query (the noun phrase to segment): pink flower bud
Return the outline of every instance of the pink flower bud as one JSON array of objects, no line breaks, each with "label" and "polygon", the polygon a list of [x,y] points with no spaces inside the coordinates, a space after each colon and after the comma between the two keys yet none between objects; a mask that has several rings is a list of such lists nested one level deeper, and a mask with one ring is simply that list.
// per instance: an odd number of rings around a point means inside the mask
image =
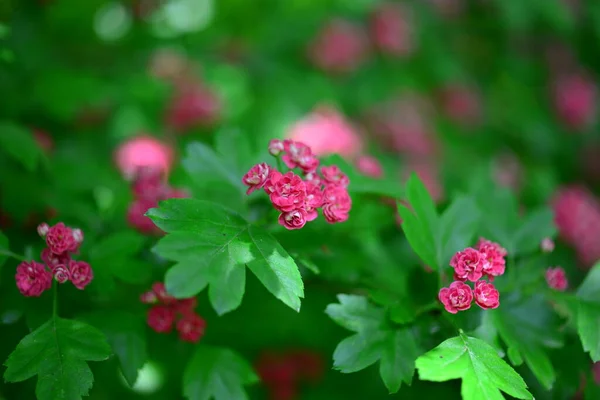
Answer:
[{"label": "pink flower bud", "polygon": [[553,251],[555,247],[555,243],[554,242],[551,238],[548,237],[543,239],[540,245],[542,252],[547,253],[549,253]]},{"label": "pink flower bud", "polygon": [[481,280],[476,282],[474,292],[475,301],[477,305],[484,309],[496,309],[499,305],[499,293],[493,284]]},{"label": "pink flower bud", "polygon": [[70,260],[69,265],[70,278],[74,286],[78,289],[82,290],[92,281],[93,277],[93,271],[88,263],[81,261]]},{"label": "pink flower bud", "polygon": [[140,301],[145,304],[156,304],[158,301],[158,296],[153,292],[155,291],[148,291],[143,293],[140,297]]},{"label": "pink flower bud", "polygon": [[242,179],[242,182],[249,187],[245,194],[249,195],[254,191],[258,189],[263,188],[269,176],[271,169],[271,167],[265,163],[261,163],[254,166],[246,173]]},{"label": "pink flower bud", "polygon": [[81,229],[77,228],[72,230],[73,237],[75,241],[79,244],[81,244],[82,243],[84,239],[84,235]]},{"label": "pink flower bud", "polygon": [[54,277],[54,279],[58,282],[62,284],[69,280],[70,278],[70,272],[68,268],[64,265],[60,265],[56,266],[53,271]]},{"label": "pink flower bud", "polygon": [[37,227],[37,231],[40,237],[45,238],[50,228],[48,224],[46,223],[42,223]]},{"label": "pink flower bud", "polygon": [[50,289],[52,282],[52,273],[46,269],[44,265],[34,261],[29,262],[22,262],[17,267],[15,278],[17,287],[22,295],[29,297],[38,297],[46,290]]},{"label": "pink flower bud", "polygon": [[447,288],[442,288],[439,293],[438,298],[448,312],[455,314],[459,311],[467,310],[471,307],[471,303],[473,299],[473,293],[470,287],[462,281],[455,281]]},{"label": "pink flower bud", "polygon": [[564,270],[560,267],[553,268],[548,268],[545,273],[545,276],[548,286],[552,289],[559,291],[565,291],[568,286],[568,281]]},{"label": "pink flower bud", "polygon": [[276,157],[284,151],[284,146],[282,141],[278,139],[273,139],[269,142],[268,149],[268,150],[271,155]]}]

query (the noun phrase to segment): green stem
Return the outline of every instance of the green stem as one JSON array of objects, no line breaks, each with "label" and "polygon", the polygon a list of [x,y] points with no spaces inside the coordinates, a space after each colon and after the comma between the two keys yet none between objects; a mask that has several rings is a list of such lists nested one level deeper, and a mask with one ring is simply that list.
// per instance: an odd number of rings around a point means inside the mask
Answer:
[{"label": "green stem", "polygon": [[54,319],[57,317],[58,313],[58,285],[56,281],[56,280],[53,279],[53,317]]},{"label": "green stem", "polygon": [[278,170],[282,173],[284,173],[284,164],[283,164],[281,159],[281,155],[280,155],[276,157],[276,161]]},{"label": "green stem", "polygon": [[26,258],[23,256],[12,252],[8,250],[0,249],[0,255],[3,255],[14,258],[15,259],[21,261],[26,261]]}]

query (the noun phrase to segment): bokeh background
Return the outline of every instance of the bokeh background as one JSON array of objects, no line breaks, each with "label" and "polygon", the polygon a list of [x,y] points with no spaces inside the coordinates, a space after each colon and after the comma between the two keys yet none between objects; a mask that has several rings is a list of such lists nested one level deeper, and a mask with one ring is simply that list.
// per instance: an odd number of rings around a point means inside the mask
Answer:
[{"label": "bokeh background", "polygon": [[[21,135],[37,140],[43,165],[17,168],[7,159],[0,166],[0,204],[3,230],[16,242],[31,243],[32,226],[56,215],[86,229],[86,240],[128,227],[148,233],[147,221],[140,219],[149,205],[133,204],[128,178],[137,165],[157,166],[169,173],[170,183],[185,190],[187,178],[179,166],[186,145],[193,140],[213,144],[215,134],[226,131],[247,137],[256,152],[265,151],[269,139],[290,137],[308,144],[320,155],[338,153],[364,174],[400,186],[412,171],[417,172],[437,202],[444,203],[452,192],[469,186],[475,166],[489,165],[498,184],[514,189],[524,207],[554,202],[568,250],[582,272],[600,257],[600,206],[594,194],[600,187],[600,136],[598,132],[597,74],[600,69],[600,2],[593,0],[455,0],[386,1],[375,0],[0,0],[0,147],[26,165],[30,162],[10,137]],[[341,290],[332,282],[309,282],[302,313],[293,314],[250,280],[244,304],[225,319],[213,318],[204,340],[233,347],[254,361],[266,350],[302,349],[319,354],[323,372],[316,381],[297,388],[301,399],[388,398],[375,367],[349,376],[330,370],[333,348],[345,334],[322,312]],[[96,380],[90,399],[126,398],[180,399],[180,378],[189,348],[166,337],[148,335],[154,360],[144,371],[134,393],[118,377],[115,361],[93,364]],[[0,359],[5,357],[24,333],[10,312],[18,304],[36,315],[36,306],[10,293],[3,295]],[[459,385],[416,382],[394,398],[456,398]],[[25,399],[33,381],[15,385],[0,384],[0,393],[6,400]],[[251,398],[267,398],[265,386],[252,387]],[[235,141],[215,144],[222,153],[237,146]],[[214,315],[203,296],[199,297],[203,314]],[[95,302],[112,296],[102,287],[97,290]],[[10,281],[12,272],[4,270],[2,277]],[[211,190],[199,194],[210,199]]]}]

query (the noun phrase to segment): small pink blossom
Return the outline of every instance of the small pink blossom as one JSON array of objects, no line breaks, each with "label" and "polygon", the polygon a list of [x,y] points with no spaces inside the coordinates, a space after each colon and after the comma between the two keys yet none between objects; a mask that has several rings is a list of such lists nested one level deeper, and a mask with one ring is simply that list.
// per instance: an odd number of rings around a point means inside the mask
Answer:
[{"label": "small pink blossom", "polygon": [[505,258],[507,254],[506,250],[498,244],[482,238],[480,238],[476,248],[482,253],[484,258],[487,262],[483,262],[483,273],[493,277],[504,275],[506,263]]},{"label": "small pink blossom", "polygon": [[484,253],[472,248],[466,248],[465,250],[457,252],[452,258],[449,265],[455,270],[455,279],[464,281],[467,280],[475,282],[483,276],[484,267],[486,267],[487,261]]},{"label": "small pink blossom", "polygon": [[87,262],[71,260],[69,263],[69,268],[70,278],[74,286],[78,289],[83,290],[93,279],[93,270]]},{"label": "small pink blossom", "polygon": [[499,293],[492,283],[489,283],[482,280],[476,282],[474,292],[475,301],[477,305],[484,309],[496,309],[499,305]]},{"label": "small pink blossom", "polygon": [[242,182],[249,187],[245,194],[249,195],[254,191],[263,187],[265,184],[269,176],[271,170],[270,166],[265,163],[261,163],[253,166],[243,177]]},{"label": "small pink blossom", "polygon": [[179,334],[180,339],[183,341],[194,343],[198,342],[204,334],[206,324],[205,320],[196,314],[191,313],[184,316],[178,321],[177,320],[176,328]]},{"label": "small pink blossom", "polygon": [[60,265],[56,266],[53,270],[54,279],[58,282],[62,284],[69,280],[70,278],[70,272],[66,265]]},{"label": "small pink blossom", "polygon": [[554,242],[551,238],[548,237],[543,239],[540,245],[541,250],[545,253],[549,253],[553,251],[555,247],[555,243]]},{"label": "small pink blossom", "polygon": [[324,180],[326,185],[332,185],[339,186],[345,188],[349,185],[349,180],[348,176],[343,173],[337,166],[334,165],[330,166],[325,166],[321,167],[321,174]]},{"label": "small pink blossom", "polygon": [[122,174],[127,178],[131,178],[135,176],[140,167],[148,167],[155,168],[166,173],[170,170],[174,159],[173,149],[166,144],[151,136],[143,135],[139,135],[120,144],[115,154],[115,161]]},{"label": "small pink blossom", "polygon": [[554,83],[553,89],[554,105],[559,118],[570,128],[577,130],[581,130],[589,126],[596,114],[597,100],[597,92],[594,80],[583,73],[575,73],[558,77]]},{"label": "small pink blossom", "polygon": [[398,4],[387,2],[382,4],[371,14],[369,23],[371,38],[377,48],[384,53],[396,56],[406,56],[412,54],[414,50],[415,36],[413,32],[412,21],[412,14],[409,9]]},{"label": "small pink blossom", "polygon": [[45,238],[45,237],[49,231],[50,228],[48,224],[46,223],[42,223],[38,225],[37,230],[38,233],[40,237]]},{"label": "small pink blossom", "polygon": [[221,102],[215,92],[208,88],[202,86],[194,85],[178,91],[172,99],[167,111],[166,120],[167,124],[179,132],[184,132],[196,127],[211,126],[219,119],[221,110]]},{"label": "small pink blossom", "polygon": [[305,174],[304,178],[306,182],[310,182],[312,184],[320,187],[323,183],[321,178],[319,174],[315,171],[316,172],[312,172]]},{"label": "small pink blossom", "polygon": [[377,159],[373,157],[367,156],[362,156],[358,158],[356,165],[359,171],[363,174],[370,177],[375,178],[381,178],[383,175],[383,170],[381,165]]},{"label": "small pink blossom", "polygon": [[73,236],[72,230],[63,223],[61,221],[55,225],[49,228],[45,238],[46,239],[46,243],[51,252],[57,255],[63,254],[73,248],[76,248],[77,244]]},{"label": "small pink blossom", "polygon": [[152,222],[152,220],[148,217],[144,214],[151,208],[156,208],[159,202],[145,199],[139,199],[132,202],[129,206],[127,213],[127,220],[129,225],[141,233],[146,234],[159,234],[163,232]]},{"label": "small pink blossom", "polygon": [[319,164],[318,158],[313,154],[311,148],[303,143],[287,139],[283,141],[284,145],[285,153],[282,158],[282,159],[288,168],[292,169],[297,167],[302,169],[305,173],[314,172],[317,168]]},{"label": "small pink blossom", "polygon": [[473,299],[473,293],[470,287],[462,281],[455,281],[447,288],[442,288],[439,292],[438,298],[448,312],[455,314],[459,311],[467,310],[471,307],[471,303]]},{"label": "small pink blossom", "polygon": [[277,139],[273,139],[269,142],[268,149],[268,150],[271,155],[276,157],[280,155],[284,150],[284,145],[282,140]]},{"label": "small pink blossom", "polygon": [[197,299],[196,297],[192,297],[190,298],[182,299],[178,300],[175,304],[175,308],[178,313],[185,316],[194,313],[194,311],[197,306]]},{"label": "small pink blossom", "polygon": [[279,224],[283,226],[289,230],[301,229],[306,224],[307,220],[307,212],[302,208],[294,210],[288,212],[284,212],[280,215],[278,220]]},{"label": "small pink blossom", "polygon": [[274,169],[271,169],[271,170],[266,181],[264,186],[263,187],[264,191],[269,195],[270,195],[275,192],[275,184],[283,177],[282,173]]},{"label": "small pink blossom", "polygon": [[323,215],[328,223],[337,223],[346,221],[348,219],[349,215],[348,215],[352,205],[351,199],[346,189],[340,186],[330,186],[325,188],[324,195],[324,203],[322,207]]},{"label": "small pink blossom", "polygon": [[304,208],[307,214],[305,218],[308,221],[312,221],[317,218],[318,214],[316,209],[322,207],[324,199],[324,194],[319,185],[314,183],[310,181],[305,182],[306,188],[306,196],[304,206]]},{"label": "small pink blossom", "polygon": [[59,265],[67,265],[71,259],[69,253],[64,253],[60,255],[57,255],[51,252],[49,248],[44,248],[41,253],[40,257],[42,260],[50,269],[52,272]]},{"label": "small pink blossom", "polygon": [[146,292],[145,292],[140,295],[140,301],[145,304],[156,304],[158,301],[158,297],[155,292],[151,290]]},{"label": "small pink blossom", "polygon": [[135,197],[139,199],[149,200],[153,200],[164,197],[169,188],[165,181],[165,177],[164,172],[156,168],[146,167],[138,169],[133,179],[132,190]]},{"label": "small pink blossom", "polygon": [[160,282],[157,282],[152,285],[152,289],[155,294],[160,302],[167,305],[176,303],[177,301],[178,300],[167,292],[164,283]]},{"label": "small pink blossom", "polygon": [[54,148],[54,141],[52,137],[45,131],[38,129],[33,129],[32,132],[34,138],[42,150],[49,154]]},{"label": "small pink blossom", "polygon": [[357,68],[363,61],[368,51],[368,47],[367,36],[360,26],[354,24],[346,20],[336,18],[328,22],[309,45],[308,50],[308,55],[313,64],[324,71],[332,73],[347,73]]},{"label": "small pink blossom", "polygon": [[545,276],[548,286],[552,289],[559,291],[565,291],[568,286],[568,281],[564,270],[560,267],[553,268],[548,268],[545,273]]},{"label": "small pink blossom", "polygon": [[474,88],[460,84],[450,84],[441,90],[441,97],[443,110],[447,117],[456,123],[466,126],[471,126],[480,122],[482,113],[481,100]]},{"label": "small pink blossom", "polygon": [[38,297],[46,290],[50,289],[52,282],[52,273],[46,269],[44,265],[35,261],[31,261],[29,262],[22,262],[17,266],[15,278],[17,287],[22,295],[29,297]]},{"label": "small pink blossom", "polygon": [[336,109],[330,106],[319,106],[308,115],[297,121],[288,128],[286,135],[287,139],[307,145],[315,156],[323,156],[333,154],[338,154],[343,157],[348,158],[353,158],[360,153],[363,146],[362,139],[358,134],[356,128]]},{"label": "small pink blossom", "polygon": [[148,325],[157,333],[167,333],[171,331],[175,320],[175,314],[173,310],[166,306],[162,306],[158,305],[153,307],[148,311],[147,320]]},{"label": "small pink blossom", "polygon": [[285,213],[295,210],[303,206],[306,198],[306,186],[302,178],[290,171],[285,174],[274,183],[272,193],[270,193],[270,200],[276,209]]}]

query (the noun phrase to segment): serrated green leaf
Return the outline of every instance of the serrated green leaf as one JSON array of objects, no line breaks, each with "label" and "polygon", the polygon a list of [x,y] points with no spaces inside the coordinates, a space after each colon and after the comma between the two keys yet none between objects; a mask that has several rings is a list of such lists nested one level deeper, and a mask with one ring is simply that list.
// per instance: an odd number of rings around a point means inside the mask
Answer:
[{"label": "serrated green leaf", "polygon": [[502,306],[489,312],[493,323],[503,341],[508,345],[508,357],[514,365],[519,365],[524,361],[546,389],[551,389],[556,377],[555,371],[545,348],[558,348],[562,346],[562,339],[558,331],[556,318],[547,305],[542,295],[536,295],[525,299],[519,298],[518,294],[512,294],[502,299]]},{"label": "serrated green leaf", "polygon": [[35,170],[38,160],[42,153],[38,144],[30,130],[10,122],[2,121],[0,124],[0,149],[18,161],[30,171]]},{"label": "serrated green leaf", "polygon": [[82,322],[55,317],[50,320],[22,339],[5,363],[7,369],[4,374],[5,380],[11,382],[21,382],[38,374],[36,393],[37,400],[71,400],[80,399],[87,394],[93,383],[93,374],[86,361],[104,361],[111,355],[111,350],[102,332]]},{"label": "serrated green leaf", "polygon": [[340,342],[333,353],[334,367],[344,373],[352,373],[364,369],[378,361],[380,362],[380,374],[385,385],[391,394],[396,392],[400,389],[402,382],[411,385],[415,367],[414,362],[420,353],[413,333],[408,329],[393,329],[385,323],[385,312],[380,308],[369,303],[365,297],[352,295],[338,295],[339,304],[332,304],[328,305],[325,312],[337,323],[341,326],[356,333]]},{"label": "serrated green leaf", "polygon": [[577,313],[577,328],[584,350],[590,353],[591,359],[595,362],[600,361],[600,261],[593,267],[577,291],[577,296],[579,303]]},{"label": "serrated green leaf", "polygon": [[145,320],[143,316],[123,311],[100,311],[84,315],[80,319],[94,326],[103,332],[106,336],[109,344],[118,358],[124,376],[131,387],[136,381],[138,376],[138,372],[148,360],[146,345],[146,331]]},{"label": "serrated green leaf", "polygon": [[515,370],[499,357],[495,349],[480,339],[469,337],[462,333],[458,336],[448,339],[435,348],[416,359],[416,366],[421,380],[440,382],[456,379],[462,379],[462,387],[461,392],[463,400],[503,400],[502,391],[518,399],[533,399],[532,395],[527,390],[527,385]]},{"label": "serrated green leaf", "polygon": [[229,400],[233,399],[240,400],[249,399],[243,386],[258,382],[258,378],[249,363],[229,349],[200,345],[187,365],[183,378],[184,396],[190,400]]},{"label": "serrated green leaf", "polygon": [[225,129],[218,132],[215,136],[215,148],[217,153],[220,154],[223,160],[236,174],[240,181],[243,176],[251,167],[254,163],[252,149],[248,135],[241,131],[236,129]]},{"label": "serrated green leaf", "polygon": [[300,308],[300,300],[303,296],[303,284],[297,265],[271,234],[261,228],[251,225],[236,213],[218,204],[192,199],[172,199],[160,203],[159,208],[149,210],[147,214],[157,226],[168,233],[153,249],[161,256],[179,263],[166,273],[166,284],[170,293],[177,297],[183,298],[195,295],[209,285],[209,298],[213,307],[220,315],[239,307],[244,293],[245,276],[244,265],[248,267],[268,290],[276,297],[297,312]]}]

